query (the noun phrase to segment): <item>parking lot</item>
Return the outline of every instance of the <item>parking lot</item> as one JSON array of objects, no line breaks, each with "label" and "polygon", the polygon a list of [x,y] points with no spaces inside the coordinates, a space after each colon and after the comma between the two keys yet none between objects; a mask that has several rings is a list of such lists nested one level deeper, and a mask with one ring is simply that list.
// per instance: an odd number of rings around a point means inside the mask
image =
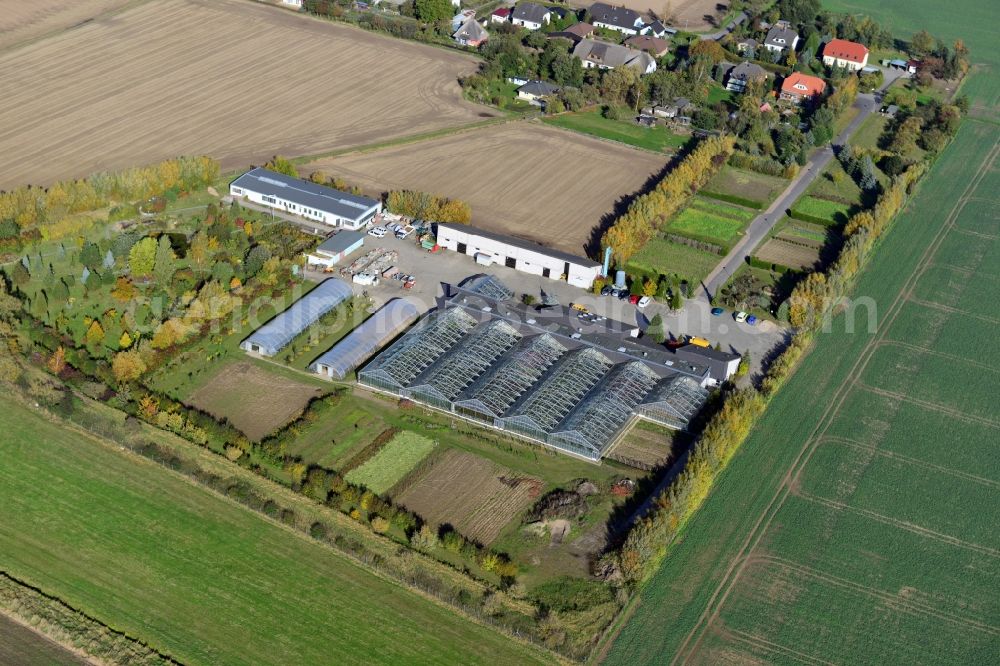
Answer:
[{"label": "parking lot", "polygon": [[665,304],[655,301],[642,310],[625,300],[610,296],[597,296],[562,282],[524,273],[501,265],[486,267],[477,265],[472,257],[444,250],[432,253],[422,248],[415,233],[400,241],[390,233],[382,238],[367,236],[363,247],[339,264],[336,272],[327,274],[316,271],[307,271],[308,278],[316,280],[331,276],[340,277],[349,281],[349,277],[341,276],[339,270],[374,249],[381,248],[397,251],[398,255],[394,270],[414,277],[413,286],[407,289],[400,280],[381,279],[377,285],[364,286],[353,284],[356,293],[369,295],[377,308],[393,298],[404,297],[414,303],[422,313],[436,308],[438,298],[443,295],[443,284],[459,284],[472,276],[485,273],[494,274],[518,295],[529,294],[541,302],[543,295],[555,298],[560,304],[580,303],[593,313],[643,328],[656,313],[661,315],[669,339],[678,339],[688,334],[706,338],[714,345],[719,342],[723,350],[739,353],[750,352],[754,366],[789,333],[770,321],[762,321],[753,326],[735,321],[732,312],[727,311],[721,316],[712,316],[710,305],[700,299],[688,300],[681,311],[673,314]]}]

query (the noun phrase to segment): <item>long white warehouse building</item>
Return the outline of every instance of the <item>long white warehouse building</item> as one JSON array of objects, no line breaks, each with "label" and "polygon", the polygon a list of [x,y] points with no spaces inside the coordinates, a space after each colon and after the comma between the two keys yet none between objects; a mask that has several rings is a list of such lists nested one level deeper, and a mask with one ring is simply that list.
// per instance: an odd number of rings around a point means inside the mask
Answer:
[{"label": "long white warehouse building", "polygon": [[536,243],[463,225],[443,223],[437,223],[437,244],[444,248],[474,257],[479,264],[486,265],[497,264],[547,278],[566,281],[581,288],[590,289],[595,279],[601,275],[601,264],[592,260],[549,248]]},{"label": "long white warehouse building", "polygon": [[262,168],[255,168],[234,180],[230,186],[230,194],[235,198],[245,198],[254,203],[292,214],[333,227],[341,227],[354,230],[367,226],[382,209],[381,201],[345,192]]}]

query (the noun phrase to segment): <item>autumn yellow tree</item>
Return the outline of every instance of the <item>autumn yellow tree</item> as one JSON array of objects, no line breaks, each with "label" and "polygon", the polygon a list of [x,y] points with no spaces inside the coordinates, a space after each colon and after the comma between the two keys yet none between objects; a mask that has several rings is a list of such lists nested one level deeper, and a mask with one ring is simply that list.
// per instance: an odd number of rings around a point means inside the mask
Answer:
[{"label": "autumn yellow tree", "polygon": [[112,370],[115,377],[121,383],[129,382],[137,380],[148,368],[138,352],[131,350],[117,353],[112,362]]},{"label": "autumn yellow tree", "polygon": [[86,342],[91,345],[99,344],[104,340],[105,332],[99,320],[95,319],[91,323],[86,332]]},{"label": "autumn yellow tree", "polygon": [[47,365],[48,369],[54,374],[59,376],[66,367],[65,352],[64,347],[60,345],[52,354],[48,361]]}]

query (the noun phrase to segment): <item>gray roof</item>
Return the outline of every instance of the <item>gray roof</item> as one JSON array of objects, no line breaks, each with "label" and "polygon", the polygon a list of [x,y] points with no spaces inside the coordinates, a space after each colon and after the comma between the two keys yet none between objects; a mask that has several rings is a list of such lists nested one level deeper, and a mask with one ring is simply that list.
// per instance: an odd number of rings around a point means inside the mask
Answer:
[{"label": "gray roof", "polygon": [[733,361],[739,359],[740,355],[691,344],[687,344],[675,350],[675,355],[682,360],[708,367],[710,376],[717,381],[725,381],[728,377],[728,365]]},{"label": "gray roof", "polygon": [[373,353],[403,330],[419,316],[419,309],[406,299],[397,298],[391,300],[364,322],[330,349],[315,360],[310,367],[316,371],[319,364],[325,366],[333,376],[342,379],[368,359]]},{"label": "gray roof", "polygon": [[275,355],[299,334],[315,322],[322,316],[353,295],[353,291],[350,285],[336,278],[329,278],[318,285],[288,308],[251,334],[240,346],[248,350],[251,345],[258,345],[265,355]]},{"label": "gray roof", "polygon": [[479,41],[489,36],[487,32],[474,18],[469,18],[453,35],[456,39],[463,38],[469,41]]},{"label": "gray roof", "polygon": [[517,89],[518,93],[522,92],[536,96],[545,96],[554,94],[560,92],[560,87],[544,81],[532,80]]},{"label": "gray roof", "polygon": [[742,62],[731,69],[728,73],[729,77],[747,81],[763,79],[768,76],[767,70],[753,63],[747,62]]},{"label": "gray roof", "polygon": [[598,2],[593,4],[590,9],[591,18],[591,22],[598,22],[623,28],[635,29],[637,21],[641,18],[639,13],[633,10],[623,7],[618,7],[603,3]]},{"label": "gray roof", "polygon": [[332,235],[317,247],[317,251],[327,253],[333,255],[343,252],[357,243],[364,240],[364,234],[357,231],[343,230]]},{"label": "gray roof", "polygon": [[540,244],[506,235],[492,232],[461,224],[437,223],[437,228],[452,229],[457,230],[489,239],[505,243],[514,247],[536,252],[581,266],[589,267],[600,266],[600,263],[589,259],[550,248]]},{"label": "gray roof", "polygon": [[765,43],[776,47],[785,48],[790,48],[798,36],[795,30],[786,27],[782,27],[775,25],[769,30],[765,39]]},{"label": "gray roof", "polygon": [[346,219],[357,220],[364,218],[371,209],[379,204],[377,200],[344,192],[262,168],[255,168],[236,179],[231,185],[258,193],[275,197]]},{"label": "gray roof", "polygon": [[592,62],[599,66],[613,68],[625,65],[630,65],[638,67],[643,71],[655,60],[646,52],[615,44],[583,38],[574,48],[572,54],[580,59]]},{"label": "gray roof", "polygon": [[540,24],[545,22],[545,16],[551,12],[548,8],[534,3],[526,2],[516,4],[511,18]]}]

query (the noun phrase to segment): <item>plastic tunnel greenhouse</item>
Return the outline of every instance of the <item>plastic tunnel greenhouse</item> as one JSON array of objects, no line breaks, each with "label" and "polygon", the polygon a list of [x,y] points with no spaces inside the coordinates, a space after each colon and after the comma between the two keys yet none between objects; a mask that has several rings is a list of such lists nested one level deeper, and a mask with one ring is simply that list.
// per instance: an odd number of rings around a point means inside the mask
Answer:
[{"label": "plastic tunnel greenhouse", "polygon": [[241,349],[267,356],[274,356],[298,335],[329,311],[353,296],[353,291],[350,285],[336,278],[331,278],[324,281],[266,324],[258,329],[241,343]]},{"label": "plastic tunnel greenhouse", "polygon": [[332,378],[343,379],[363,363],[382,346],[415,321],[419,314],[418,308],[406,299],[397,298],[390,301],[354,330],[316,360],[311,367],[315,372]]}]

